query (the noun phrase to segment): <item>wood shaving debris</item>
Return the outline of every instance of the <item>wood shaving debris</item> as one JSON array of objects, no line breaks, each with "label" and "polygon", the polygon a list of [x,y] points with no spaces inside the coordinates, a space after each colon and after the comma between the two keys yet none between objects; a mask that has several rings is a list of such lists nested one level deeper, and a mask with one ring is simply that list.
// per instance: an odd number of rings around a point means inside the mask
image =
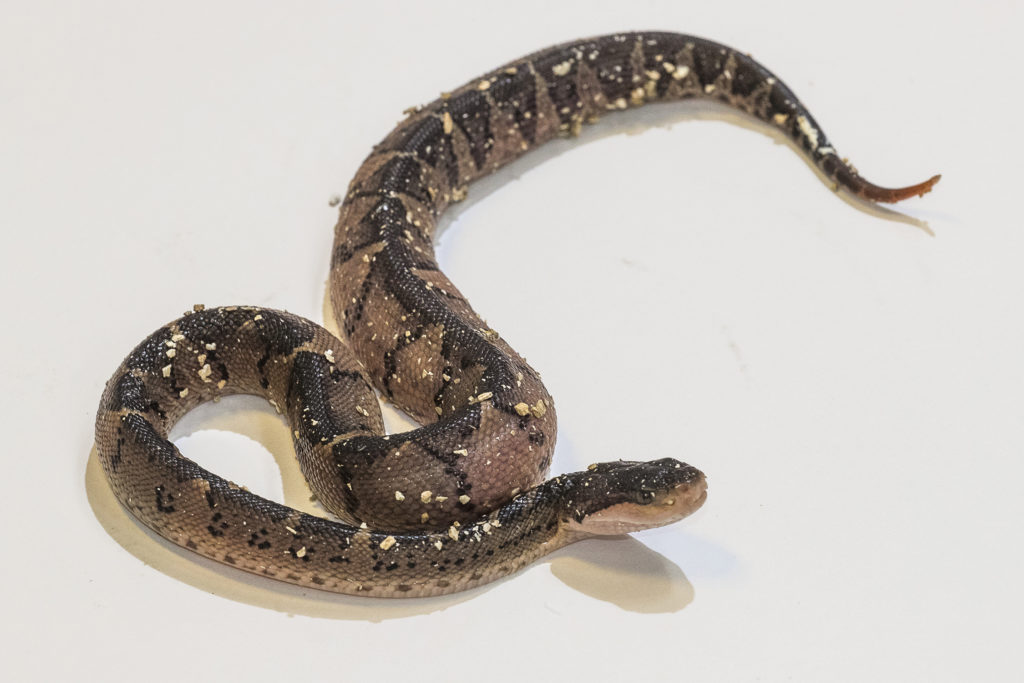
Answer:
[{"label": "wood shaving debris", "polygon": [[797,117],[797,123],[801,131],[808,140],[812,150],[817,149],[819,141],[818,132],[810,122],[808,118],[802,115]]},{"label": "wood shaving debris", "polygon": [[573,63],[573,59],[571,58],[553,66],[552,71],[555,76],[563,76],[567,75],[570,71]]},{"label": "wood shaving debris", "polygon": [[546,413],[547,409],[543,399],[538,399],[538,401],[531,407],[531,411],[534,416],[538,418],[542,418]]}]

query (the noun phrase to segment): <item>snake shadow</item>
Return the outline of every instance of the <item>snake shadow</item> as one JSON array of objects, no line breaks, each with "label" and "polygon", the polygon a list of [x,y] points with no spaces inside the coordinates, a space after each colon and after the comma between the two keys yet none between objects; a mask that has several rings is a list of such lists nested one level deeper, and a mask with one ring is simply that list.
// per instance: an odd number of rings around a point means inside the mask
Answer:
[{"label": "snake shadow", "polygon": [[[391,599],[346,596],[282,583],[235,569],[193,553],[161,538],[135,519],[116,499],[107,481],[94,446],[89,453],[85,475],[87,498],[97,520],[115,542],[143,563],[173,579],[230,600],[280,612],[320,618],[377,622],[443,611],[477,597],[521,575],[526,569],[489,585],[450,595],[431,598]],[[694,600],[694,589],[678,565],[629,536],[604,539],[583,541],[561,549],[530,566],[548,564],[552,574],[567,586],[594,599],[608,602],[628,611],[643,613],[679,612]],[[175,429],[177,438],[204,429],[219,429],[252,438],[270,452],[281,471],[285,504],[313,514],[323,514],[311,500],[295,459],[286,424],[273,410],[254,397],[232,397],[217,404],[207,404],[191,411]]]},{"label": "snake shadow", "polygon": [[[489,585],[448,596],[413,599],[356,598],[281,583],[234,569],[187,551],[159,537],[132,517],[113,496],[93,447],[89,455],[85,479],[88,500],[98,521],[113,539],[136,558],[172,578],[227,599],[286,613],[333,619],[380,621],[443,611],[481,595],[524,573],[514,574]],[[592,598],[613,604],[624,610],[641,613],[664,613],[682,610],[694,600],[694,588],[677,564],[629,536],[579,542],[535,562],[548,565],[552,574],[569,587]],[[555,140],[473,184],[466,201],[453,205],[442,217],[436,229],[437,238],[477,202],[536,167],[577,147],[616,135],[629,135],[695,120],[721,121],[764,135],[776,143],[789,147],[824,184],[827,179],[799,153],[794,143],[773,128],[749,116],[710,101],[653,104],[630,112],[608,114],[600,125],[585,127],[577,138]],[[231,400],[209,405],[193,410],[176,429],[180,436],[202,429],[222,429],[253,438],[269,451],[280,467],[286,504],[310,512],[309,494],[296,464],[286,425],[267,407],[256,409],[258,434],[253,437],[253,410],[238,410]],[[838,196],[853,208],[875,217],[903,223],[934,236],[926,221],[862,200],[840,190]],[[329,300],[329,282],[325,284],[323,310],[325,326],[337,332]],[[405,428],[404,419],[384,406],[385,420],[391,433]]]}]

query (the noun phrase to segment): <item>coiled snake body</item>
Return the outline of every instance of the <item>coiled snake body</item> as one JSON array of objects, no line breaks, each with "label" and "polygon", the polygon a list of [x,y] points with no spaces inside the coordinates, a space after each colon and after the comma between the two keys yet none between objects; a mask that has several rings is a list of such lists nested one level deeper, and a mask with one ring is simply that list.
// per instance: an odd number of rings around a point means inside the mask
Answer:
[{"label": "coiled snake body", "polygon": [[[201,308],[159,329],[132,351],[106,385],[96,420],[97,453],[117,497],[133,515],[166,539],[231,566],[284,581],[337,592],[375,596],[427,596],[463,590],[501,577],[564,545],[592,535],[618,534],[675,522],[701,506],[707,493],[703,474],[676,460],[607,463],[545,481],[555,441],[555,407],[535,371],[482,321],[435,263],[431,233],[445,207],[464,196],[468,184],[550,139],[572,134],[605,113],[655,101],[707,98],[727,103],[782,131],[834,184],[870,201],[894,201],[927,192],[938,178],[895,191],[870,184],[838,157],[815,121],[785,85],[747,55],[701,38],[669,33],[626,33],[562,44],[509,63],[414,111],[370,154],[353,180],[341,208],[332,257],[330,298],[347,344],[311,322],[283,312],[249,307]],[[300,466],[317,497],[341,522],[307,515],[259,497],[185,459],[167,437],[172,424],[198,403],[239,392],[264,396],[288,417]],[[371,384],[425,426],[407,433],[386,435]]]}]

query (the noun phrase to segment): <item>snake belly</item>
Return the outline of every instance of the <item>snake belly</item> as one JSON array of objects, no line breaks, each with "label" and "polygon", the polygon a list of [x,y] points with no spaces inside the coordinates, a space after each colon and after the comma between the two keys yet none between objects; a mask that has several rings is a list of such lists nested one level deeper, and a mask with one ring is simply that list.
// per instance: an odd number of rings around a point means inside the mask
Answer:
[{"label": "snake belly", "polygon": [[[197,309],[157,330],[132,351],[107,383],[96,418],[96,442],[100,461],[117,498],[140,521],[166,539],[228,565],[290,583],[348,594],[390,597],[430,596],[468,589],[510,574],[555,549],[585,537],[628,532],[675,522],[701,506],[707,492],[703,474],[678,460],[605,463],[547,480],[556,436],[556,408],[536,372],[481,319],[436,265],[432,233],[444,208],[465,196],[469,184],[553,138],[572,135],[604,114],[653,102],[701,98],[723,102],[778,129],[835,185],[871,201],[895,201],[927,192],[939,177],[905,188],[885,189],[865,181],[837,154],[813,118],[783,83],[746,54],[707,40],[675,33],[622,33],[563,44],[514,60],[413,111],[370,154],[352,181],[342,203],[331,260],[330,296],[344,342],[314,323],[282,311],[242,306]],[[229,394],[263,395],[288,418],[300,466],[317,498],[336,520],[308,515],[260,497],[186,459],[166,437],[174,423],[197,404]],[[386,435],[374,389],[424,425],[403,434]]]}]

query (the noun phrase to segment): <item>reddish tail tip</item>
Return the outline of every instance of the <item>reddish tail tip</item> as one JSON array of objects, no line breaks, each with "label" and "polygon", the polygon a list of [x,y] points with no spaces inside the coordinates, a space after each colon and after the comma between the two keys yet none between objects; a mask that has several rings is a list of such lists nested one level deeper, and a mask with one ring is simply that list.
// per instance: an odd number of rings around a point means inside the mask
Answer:
[{"label": "reddish tail tip", "polygon": [[847,187],[858,196],[871,201],[886,203],[895,203],[914,196],[922,196],[931,190],[934,185],[940,180],[941,175],[936,175],[923,182],[918,184],[901,188],[886,188],[875,185],[857,176]]}]

